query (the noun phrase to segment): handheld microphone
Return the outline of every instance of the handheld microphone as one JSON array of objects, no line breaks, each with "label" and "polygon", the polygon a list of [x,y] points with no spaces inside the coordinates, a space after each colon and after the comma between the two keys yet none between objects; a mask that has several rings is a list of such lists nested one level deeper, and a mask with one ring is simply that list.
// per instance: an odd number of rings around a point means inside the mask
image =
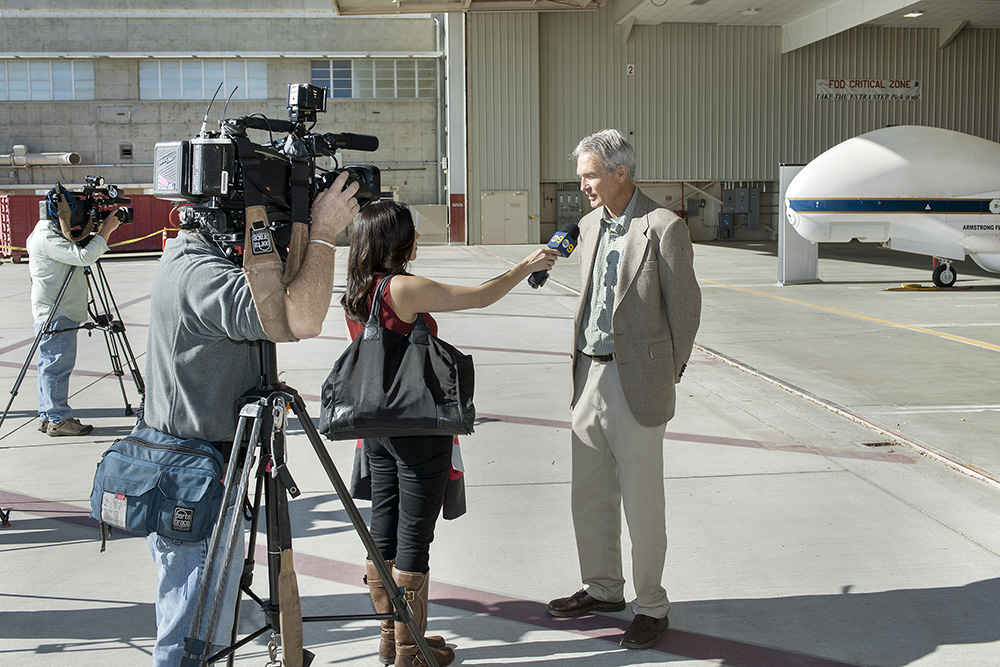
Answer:
[{"label": "handheld microphone", "polygon": [[[568,223],[561,229],[555,233],[548,243],[548,247],[558,250],[563,257],[567,257],[575,250],[579,233],[579,226],[575,223]],[[529,277],[527,281],[532,288],[538,288],[545,284],[549,275],[549,270],[541,270],[532,273]]]}]

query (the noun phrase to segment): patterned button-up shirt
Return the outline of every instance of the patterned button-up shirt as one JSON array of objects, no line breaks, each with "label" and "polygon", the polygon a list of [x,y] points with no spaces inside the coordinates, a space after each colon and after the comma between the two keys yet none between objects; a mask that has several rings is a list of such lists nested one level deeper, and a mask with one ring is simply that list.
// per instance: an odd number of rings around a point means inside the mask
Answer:
[{"label": "patterned button-up shirt", "polygon": [[606,207],[601,220],[599,237],[590,288],[577,339],[577,348],[585,354],[592,355],[609,355],[614,353],[614,337],[612,327],[612,315],[618,283],[620,259],[625,245],[625,238],[631,223],[632,214],[638,198],[639,189],[635,188],[631,199],[622,216],[618,218],[610,218]]}]

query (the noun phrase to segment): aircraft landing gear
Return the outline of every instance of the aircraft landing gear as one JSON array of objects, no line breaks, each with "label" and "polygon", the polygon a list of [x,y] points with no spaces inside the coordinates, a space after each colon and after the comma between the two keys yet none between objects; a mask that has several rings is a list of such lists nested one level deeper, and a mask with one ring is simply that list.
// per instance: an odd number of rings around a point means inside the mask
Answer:
[{"label": "aircraft landing gear", "polygon": [[937,260],[937,264],[933,270],[932,279],[936,286],[942,288],[948,288],[953,287],[957,279],[957,274],[952,267],[950,262],[943,260]]}]

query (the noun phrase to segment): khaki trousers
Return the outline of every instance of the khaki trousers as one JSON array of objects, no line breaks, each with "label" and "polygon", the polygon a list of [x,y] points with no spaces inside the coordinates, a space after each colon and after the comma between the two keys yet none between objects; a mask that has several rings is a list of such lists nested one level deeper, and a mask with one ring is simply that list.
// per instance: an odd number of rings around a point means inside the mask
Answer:
[{"label": "khaki trousers", "polygon": [[652,427],[642,426],[634,419],[623,394],[616,361],[601,363],[579,354],[575,369],[578,394],[575,398],[572,423],[572,510],[583,584],[591,596],[606,602],[624,599],[624,582],[621,545],[621,513],[623,507],[632,543],[632,572],[636,598],[636,612],[656,618],[666,617],[669,603],[662,581],[667,546],[663,470],[663,442],[666,424]]}]

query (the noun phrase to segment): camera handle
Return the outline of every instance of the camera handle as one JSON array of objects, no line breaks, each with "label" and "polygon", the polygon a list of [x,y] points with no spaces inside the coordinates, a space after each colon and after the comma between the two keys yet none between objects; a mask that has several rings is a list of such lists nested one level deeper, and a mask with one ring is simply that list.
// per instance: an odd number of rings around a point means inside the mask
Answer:
[{"label": "camera handle", "polygon": [[[181,667],[198,667],[226,658],[231,666],[237,650],[268,631],[282,639],[282,663],[287,667],[308,667],[314,655],[302,647],[302,623],[365,620],[393,620],[405,623],[414,637],[421,654],[431,667],[439,667],[413,615],[403,589],[395,585],[387,585],[396,612],[302,617],[298,599],[298,589],[293,566],[291,525],[288,510],[288,496],[297,497],[300,493],[286,465],[285,456],[287,408],[291,407],[376,569],[384,582],[394,582],[392,575],[323,442],[297,391],[277,381],[276,347],[274,342],[262,341],[260,345],[261,385],[249,394],[241,410],[227,471],[223,502],[211,535],[190,636],[186,640]],[[223,526],[227,508],[245,498],[256,459],[257,479],[248,544],[240,588],[259,604],[267,623],[244,638],[237,640],[240,598],[238,594],[231,645],[212,655],[210,642],[221,604],[221,587],[212,583],[224,577],[232,561],[243,523],[238,512]],[[253,558],[262,492],[264,498],[268,561],[269,600],[262,600],[250,590],[254,562]],[[210,590],[215,592],[208,608]],[[277,654],[272,638],[271,652]],[[241,452],[242,468],[237,470]]]}]

